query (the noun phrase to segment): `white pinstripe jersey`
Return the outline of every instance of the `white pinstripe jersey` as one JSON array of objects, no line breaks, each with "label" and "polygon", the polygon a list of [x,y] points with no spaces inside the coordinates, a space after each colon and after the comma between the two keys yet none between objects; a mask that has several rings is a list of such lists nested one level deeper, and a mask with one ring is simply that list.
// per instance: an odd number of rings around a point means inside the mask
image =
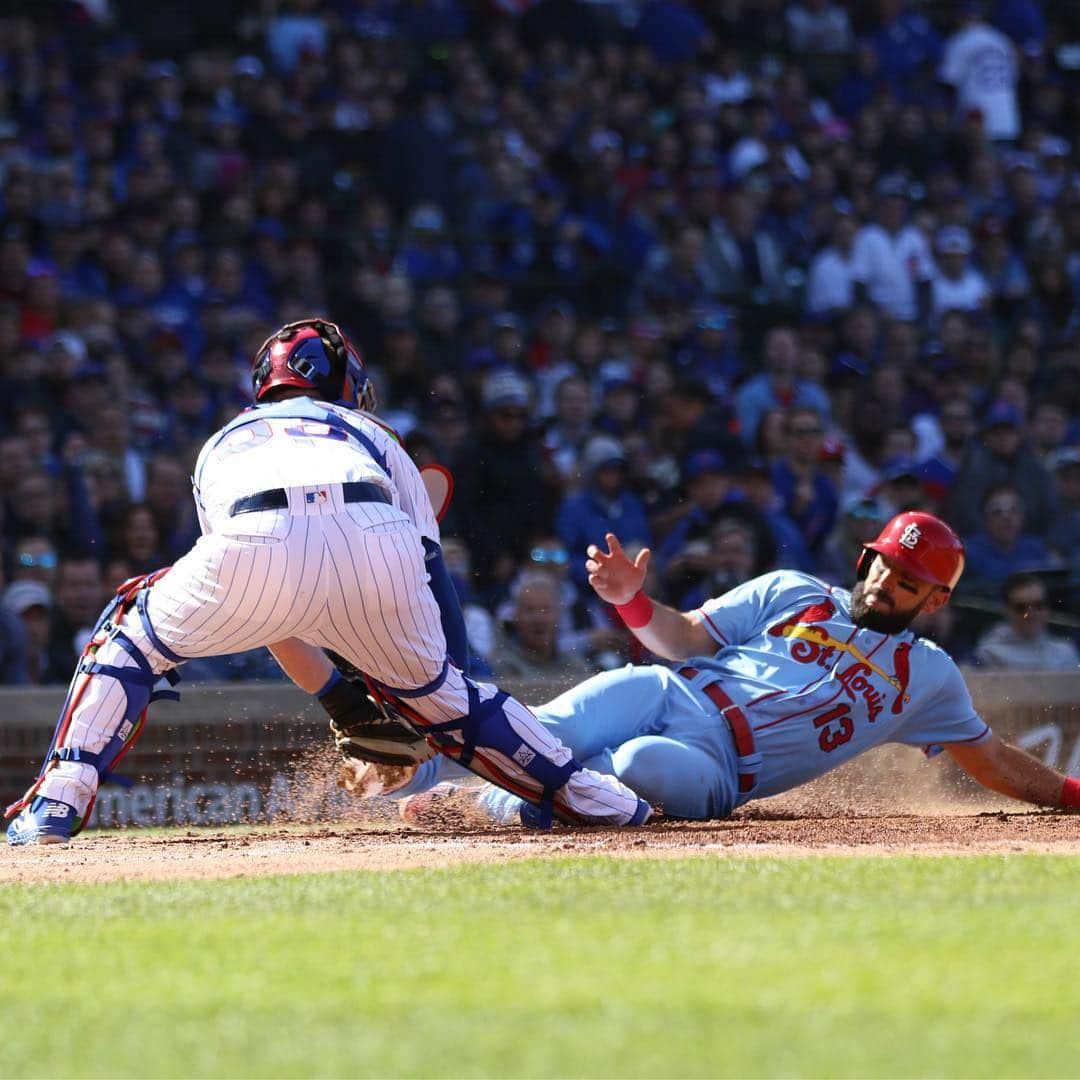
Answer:
[{"label": "white pinstripe jersey", "polygon": [[438,524],[417,468],[392,431],[369,414],[303,396],[267,405],[257,405],[242,412],[208,440],[200,452],[192,480],[203,533],[212,533],[216,524],[229,516],[229,509],[237,499],[263,490],[367,480],[387,489],[394,504],[409,517],[423,537],[439,541]]}]

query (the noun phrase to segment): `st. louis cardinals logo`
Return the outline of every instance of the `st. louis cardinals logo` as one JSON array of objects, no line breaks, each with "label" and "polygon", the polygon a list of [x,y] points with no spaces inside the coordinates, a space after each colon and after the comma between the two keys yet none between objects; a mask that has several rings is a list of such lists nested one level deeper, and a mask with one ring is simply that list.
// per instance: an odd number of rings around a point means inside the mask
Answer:
[{"label": "st. louis cardinals logo", "polygon": [[906,525],[898,541],[899,545],[909,550],[915,550],[921,537],[921,531],[918,525],[914,523]]},{"label": "st. louis cardinals logo", "polygon": [[854,642],[838,640],[829,633],[826,627],[812,624],[826,621],[835,614],[835,606],[829,599],[807,607],[769,629],[770,636],[791,639],[791,658],[801,663],[814,664],[825,669],[839,669],[838,657],[846,653],[856,660],[844,669],[835,671],[835,677],[850,700],[862,699],[866,705],[868,718],[872,723],[879,716],[885,704],[885,696],[872,682],[870,676],[875,675],[897,691],[891,706],[892,714],[899,714],[910,699],[907,690],[910,674],[909,654],[911,647],[910,642],[900,642],[892,654],[896,674],[890,674],[865,655]]}]

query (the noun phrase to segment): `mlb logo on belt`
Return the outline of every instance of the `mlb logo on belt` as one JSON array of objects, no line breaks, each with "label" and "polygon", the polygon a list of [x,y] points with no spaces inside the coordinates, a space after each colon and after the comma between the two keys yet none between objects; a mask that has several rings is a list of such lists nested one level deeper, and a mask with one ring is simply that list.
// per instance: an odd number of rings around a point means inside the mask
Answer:
[{"label": "mlb logo on belt", "polygon": [[318,504],[325,503],[329,498],[329,492],[324,489],[306,493],[306,500],[308,504]]}]

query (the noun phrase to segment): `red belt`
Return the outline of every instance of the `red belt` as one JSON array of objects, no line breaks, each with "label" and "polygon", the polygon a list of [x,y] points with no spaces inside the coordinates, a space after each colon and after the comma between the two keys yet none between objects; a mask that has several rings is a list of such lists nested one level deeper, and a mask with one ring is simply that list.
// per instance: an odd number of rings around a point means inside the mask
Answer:
[{"label": "red belt", "polygon": [[[731,730],[738,755],[742,759],[756,756],[756,744],[752,730],[743,712],[721,688],[718,683],[712,682],[700,688],[717,707],[721,715],[727,722]],[[738,772],[739,791],[743,793],[751,791],[757,783],[757,772]],[[698,669],[689,666],[679,669],[678,673],[685,678],[692,679],[699,674]]]}]

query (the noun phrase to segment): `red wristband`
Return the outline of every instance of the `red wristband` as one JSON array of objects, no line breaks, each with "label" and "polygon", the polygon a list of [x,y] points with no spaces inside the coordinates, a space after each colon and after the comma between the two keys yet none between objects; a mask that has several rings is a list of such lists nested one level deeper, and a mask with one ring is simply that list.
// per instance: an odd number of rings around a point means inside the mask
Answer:
[{"label": "red wristband", "polygon": [[631,600],[624,604],[616,605],[616,609],[625,624],[632,629],[637,629],[643,627],[650,621],[653,611],[653,603],[640,589]]},{"label": "red wristband", "polygon": [[1072,777],[1067,777],[1064,783],[1061,795],[1061,806],[1064,808],[1080,807],[1080,778]]}]

